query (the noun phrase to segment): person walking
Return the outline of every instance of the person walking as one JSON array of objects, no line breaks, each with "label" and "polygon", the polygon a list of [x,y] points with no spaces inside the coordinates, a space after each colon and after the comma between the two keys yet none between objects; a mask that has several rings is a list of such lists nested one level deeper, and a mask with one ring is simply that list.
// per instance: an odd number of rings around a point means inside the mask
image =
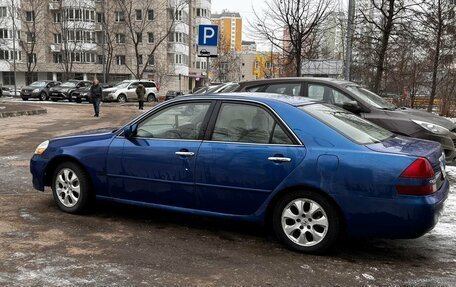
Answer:
[{"label": "person walking", "polygon": [[90,89],[90,94],[92,101],[94,109],[94,117],[99,117],[100,104],[102,96],[102,89],[100,85],[99,86],[99,81],[96,79],[95,79]]},{"label": "person walking", "polygon": [[139,109],[142,110],[143,110],[144,106],[144,99],[146,92],[146,91],[145,87],[141,84],[139,84],[136,89],[136,93],[138,98],[139,105]]}]

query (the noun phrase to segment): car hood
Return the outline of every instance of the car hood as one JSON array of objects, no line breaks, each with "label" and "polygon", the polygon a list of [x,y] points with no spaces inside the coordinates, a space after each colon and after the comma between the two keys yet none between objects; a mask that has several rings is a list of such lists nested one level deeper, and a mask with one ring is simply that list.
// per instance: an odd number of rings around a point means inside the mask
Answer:
[{"label": "car hood", "polygon": [[408,108],[399,108],[399,109],[392,111],[387,111],[388,114],[392,113],[396,114],[397,112],[398,116],[401,116],[406,117],[412,120],[417,120],[427,122],[434,124],[439,125],[446,128],[450,130],[452,130],[456,128],[456,124],[453,122],[445,118],[432,113],[429,113],[424,111]]},{"label": "car hood", "polygon": [[54,87],[50,88],[50,91],[67,91],[71,89],[74,89],[74,87],[63,87],[57,86],[59,87]]},{"label": "car hood", "polygon": [[26,86],[21,89],[23,90],[32,90],[39,89],[40,90],[44,87],[38,87]]},{"label": "car hood", "polygon": [[116,88],[110,87],[112,88],[107,88],[103,89],[103,92],[114,92],[118,90],[118,88]]},{"label": "car hood", "polygon": [[424,140],[413,138],[398,136],[391,138],[386,140],[380,143],[366,145],[366,147],[374,151],[385,153],[390,153],[406,155],[418,157],[424,157],[428,159],[431,163],[433,167],[439,165],[440,159],[442,155],[442,149],[440,143],[432,141]]}]

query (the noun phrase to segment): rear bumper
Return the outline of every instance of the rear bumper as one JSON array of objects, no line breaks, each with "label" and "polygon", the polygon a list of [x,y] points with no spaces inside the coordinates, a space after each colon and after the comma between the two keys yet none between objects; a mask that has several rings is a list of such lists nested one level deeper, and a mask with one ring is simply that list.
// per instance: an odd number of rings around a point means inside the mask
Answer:
[{"label": "rear bumper", "polygon": [[427,196],[412,196],[398,195],[390,199],[372,198],[368,199],[364,198],[346,198],[350,206],[350,213],[346,214],[347,218],[347,231],[351,236],[366,237],[401,238],[417,238],[432,230],[437,223],[442,213],[444,207],[444,203],[448,196],[449,192],[449,183],[446,179],[439,190],[431,195]]}]

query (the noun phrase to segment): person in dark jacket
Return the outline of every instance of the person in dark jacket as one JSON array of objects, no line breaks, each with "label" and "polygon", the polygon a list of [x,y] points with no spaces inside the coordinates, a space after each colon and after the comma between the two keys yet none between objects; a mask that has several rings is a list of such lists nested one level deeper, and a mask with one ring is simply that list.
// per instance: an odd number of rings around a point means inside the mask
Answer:
[{"label": "person in dark jacket", "polygon": [[141,84],[140,83],[136,89],[136,93],[138,98],[139,105],[139,109],[142,110],[143,110],[144,106],[144,103],[146,91],[145,87]]},{"label": "person in dark jacket", "polygon": [[90,96],[91,96],[95,114],[94,113],[94,117],[99,117],[99,108],[102,96],[102,88],[99,84],[99,80],[95,79],[90,89]]}]

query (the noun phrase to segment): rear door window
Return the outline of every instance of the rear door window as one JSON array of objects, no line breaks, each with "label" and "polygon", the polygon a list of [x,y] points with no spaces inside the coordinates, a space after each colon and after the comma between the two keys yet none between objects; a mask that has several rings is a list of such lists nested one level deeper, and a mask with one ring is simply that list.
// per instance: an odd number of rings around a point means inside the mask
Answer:
[{"label": "rear door window", "polygon": [[353,100],[344,94],[333,88],[329,86],[317,84],[308,84],[308,97],[312,99],[323,101],[328,103],[337,105],[342,106],[346,103],[349,102],[353,101]]},{"label": "rear door window", "polygon": [[264,91],[264,92],[271,93],[275,93],[287,95],[292,96],[300,96],[301,94],[301,83],[281,83],[279,84],[270,84]]},{"label": "rear door window", "polygon": [[261,85],[257,86],[249,87],[245,88],[245,91],[250,92],[258,92],[263,90],[265,86],[266,85]]}]

